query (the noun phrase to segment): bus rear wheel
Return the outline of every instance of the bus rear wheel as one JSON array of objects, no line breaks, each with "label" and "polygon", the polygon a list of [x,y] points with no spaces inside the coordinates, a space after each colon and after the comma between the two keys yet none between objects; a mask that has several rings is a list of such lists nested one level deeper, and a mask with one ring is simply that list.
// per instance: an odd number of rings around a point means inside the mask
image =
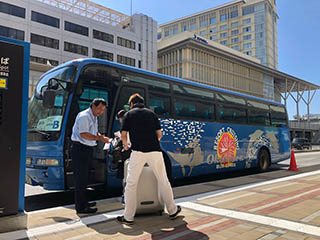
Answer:
[{"label": "bus rear wheel", "polygon": [[268,170],[270,166],[271,162],[270,164],[270,156],[268,151],[266,150],[268,149],[262,148],[259,153],[258,158],[258,168],[260,172],[264,172]]}]

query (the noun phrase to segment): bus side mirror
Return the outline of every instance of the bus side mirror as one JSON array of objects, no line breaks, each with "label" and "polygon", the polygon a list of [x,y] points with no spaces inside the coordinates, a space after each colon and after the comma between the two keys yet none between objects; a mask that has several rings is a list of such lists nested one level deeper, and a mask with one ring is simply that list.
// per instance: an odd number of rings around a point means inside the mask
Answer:
[{"label": "bus side mirror", "polygon": [[54,108],[55,98],[55,90],[49,89],[47,89],[43,92],[42,97],[43,103],[43,107],[51,109],[52,108]]}]

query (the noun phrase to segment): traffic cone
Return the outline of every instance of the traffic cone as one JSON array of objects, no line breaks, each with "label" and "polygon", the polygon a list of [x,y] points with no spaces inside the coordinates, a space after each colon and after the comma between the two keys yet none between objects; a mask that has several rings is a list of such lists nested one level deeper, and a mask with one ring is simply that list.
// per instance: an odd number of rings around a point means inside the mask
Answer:
[{"label": "traffic cone", "polygon": [[291,150],[290,165],[288,170],[291,171],[299,171],[298,167],[297,166],[294,154],[294,150],[292,148]]}]

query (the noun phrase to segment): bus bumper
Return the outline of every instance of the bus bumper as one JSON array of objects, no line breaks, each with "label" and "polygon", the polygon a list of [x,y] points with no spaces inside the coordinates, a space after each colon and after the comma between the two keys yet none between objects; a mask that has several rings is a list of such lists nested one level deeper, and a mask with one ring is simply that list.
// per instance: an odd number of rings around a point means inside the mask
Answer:
[{"label": "bus bumper", "polygon": [[27,167],[26,170],[26,174],[27,178],[31,179],[32,182],[41,185],[44,189],[49,190],[63,190],[64,188],[64,180],[63,167],[55,167],[37,168]]}]

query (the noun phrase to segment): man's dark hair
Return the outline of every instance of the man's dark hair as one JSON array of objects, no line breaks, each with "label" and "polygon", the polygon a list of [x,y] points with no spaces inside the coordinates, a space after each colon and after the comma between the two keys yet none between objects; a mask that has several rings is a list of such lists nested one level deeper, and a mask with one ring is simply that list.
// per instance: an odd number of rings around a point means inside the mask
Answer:
[{"label": "man's dark hair", "polygon": [[138,103],[142,103],[143,105],[144,101],[144,98],[138,93],[134,93],[136,94],[132,94],[129,99],[129,104],[131,104],[132,102],[133,105]]},{"label": "man's dark hair", "polygon": [[92,105],[99,106],[97,105],[101,104],[107,107],[108,106],[106,101],[102,98],[96,98],[94,99],[93,99],[90,105],[90,108],[92,108]]},{"label": "man's dark hair", "polygon": [[123,118],[124,114],[125,116],[126,111],[122,109],[119,111],[118,110],[117,117],[119,119]]}]

